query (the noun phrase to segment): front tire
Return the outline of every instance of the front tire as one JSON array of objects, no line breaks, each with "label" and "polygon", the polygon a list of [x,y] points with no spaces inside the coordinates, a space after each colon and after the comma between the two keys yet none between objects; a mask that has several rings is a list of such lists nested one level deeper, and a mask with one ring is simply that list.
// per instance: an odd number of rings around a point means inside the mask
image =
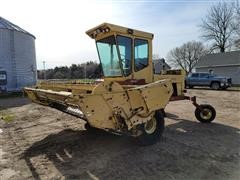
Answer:
[{"label": "front tire", "polygon": [[159,110],[155,112],[155,114],[151,120],[139,126],[139,130],[141,131],[141,135],[140,135],[137,137],[136,138],[137,143],[142,146],[152,145],[159,141],[161,137],[164,130],[164,115],[162,111],[163,110]]},{"label": "front tire", "polygon": [[189,89],[193,88],[193,86],[188,84],[185,84],[185,88],[188,89]]},{"label": "front tire", "polygon": [[198,109],[197,107],[195,111],[195,116],[197,119],[198,120],[203,123],[208,123],[212,122],[215,118],[216,116],[216,112],[214,108],[210,105],[206,104],[202,105],[199,105]]},{"label": "front tire", "polygon": [[213,82],[211,85],[211,89],[215,90],[219,90],[220,87],[220,83],[218,82]]}]

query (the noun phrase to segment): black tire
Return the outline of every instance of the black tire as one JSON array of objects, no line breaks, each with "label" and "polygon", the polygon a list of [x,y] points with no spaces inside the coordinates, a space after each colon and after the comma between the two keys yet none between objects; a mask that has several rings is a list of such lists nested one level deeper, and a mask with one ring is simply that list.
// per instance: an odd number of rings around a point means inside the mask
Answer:
[{"label": "black tire", "polygon": [[211,89],[215,90],[219,90],[220,88],[220,83],[218,82],[215,82],[211,83]]},{"label": "black tire", "polygon": [[188,85],[188,88],[191,89],[195,86],[192,85]]},{"label": "black tire", "polygon": [[156,128],[152,131],[154,132],[147,132],[146,127],[147,127],[147,123],[139,125],[139,130],[143,131],[142,132],[142,134],[140,136],[136,137],[136,142],[137,140],[138,145],[145,146],[152,145],[159,141],[161,137],[164,130],[164,115],[162,111],[163,110],[158,110],[160,111],[156,111],[153,119],[148,122],[148,123],[153,120],[154,121],[156,122],[155,126]]},{"label": "black tire", "polygon": [[215,119],[216,115],[216,111],[211,105],[205,104],[203,105],[199,105],[198,109],[197,107],[195,111],[195,116],[197,119],[199,121],[203,123],[209,123],[213,121]]},{"label": "black tire", "polygon": [[105,131],[101,129],[96,128],[92,126],[88,123],[86,123],[85,127],[88,133],[93,134],[105,133]]}]

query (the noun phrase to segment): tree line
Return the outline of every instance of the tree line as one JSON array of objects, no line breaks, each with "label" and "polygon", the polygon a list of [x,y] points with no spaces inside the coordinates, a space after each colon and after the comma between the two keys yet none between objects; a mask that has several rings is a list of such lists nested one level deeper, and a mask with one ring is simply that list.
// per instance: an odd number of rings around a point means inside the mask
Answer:
[{"label": "tree line", "polygon": [[89,62],[78,64],[72,64],[70,67],[66,66],[56,67],[53,69],[42,70],[38,70],[38,79],[84,79],[82,78],[93,79],[100,78],[102,77],[102,73],[101,69],[100,64],[97,63],[92,61],[87,61]]}]

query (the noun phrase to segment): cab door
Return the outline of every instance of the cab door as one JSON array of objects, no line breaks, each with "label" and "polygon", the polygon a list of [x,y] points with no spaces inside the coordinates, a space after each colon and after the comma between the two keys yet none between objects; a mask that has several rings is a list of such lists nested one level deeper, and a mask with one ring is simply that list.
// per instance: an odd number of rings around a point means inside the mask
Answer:
[{"label": "cab door", "polygon": [[207,86],[210,84],[209,80],[210,82],[209,78],[209,74],[207,73],[200,73],[199,76],[199,85],[203,86]]},{"label": "cab door", "polygon": [[151,56],[152,58],[152,44],[151,40],[143,39],[139,38],[135,38],[134,41],[134,51],[133,70],[133,78],[136,79],[143,79],[147,82],[145,83],[149,83],[153,81],[153,76],[152,61]]},{"label": "cab door", "polygon": [[192,73],[189,79],[189,85],[193,86],[198,85],[199,85],[199,73]]}]

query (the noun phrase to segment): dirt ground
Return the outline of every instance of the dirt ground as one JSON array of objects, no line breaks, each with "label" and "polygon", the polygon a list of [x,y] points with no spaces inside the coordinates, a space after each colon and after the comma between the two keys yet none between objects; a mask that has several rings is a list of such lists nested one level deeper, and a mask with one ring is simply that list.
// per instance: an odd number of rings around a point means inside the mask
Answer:
[{"label": "dirt ground", "polygon": [[216,179],[229,180],[240,179],[240,91],[223,91],[201,90],[189,90],[189,94],[198,96],[198,102],[203,103],[210,103],[216,108],[217,114],[216,120],[210,124],[201,124],[195,119],[194,112],[194,107],[187,101],[171,102],[166,109],[167,115],[165,132],[160,142],[154,145],[145,147],[139,147],[129,138],[110,134],[103,132],[88,132],[83,129],[84,122],[79,119],[50,108],[30,103],[27,99],[21,98],[0,99],[0,115],[5,116],[9,116],[8,122],[0,119],[0,180],[12,179],[16,180],[29,179],[65,179],[69,180],[76,179],[99,179],[103,180],[108,179],[152,179],[173,180],[177,179],[188,180],[198,179],[211,180]]}]

